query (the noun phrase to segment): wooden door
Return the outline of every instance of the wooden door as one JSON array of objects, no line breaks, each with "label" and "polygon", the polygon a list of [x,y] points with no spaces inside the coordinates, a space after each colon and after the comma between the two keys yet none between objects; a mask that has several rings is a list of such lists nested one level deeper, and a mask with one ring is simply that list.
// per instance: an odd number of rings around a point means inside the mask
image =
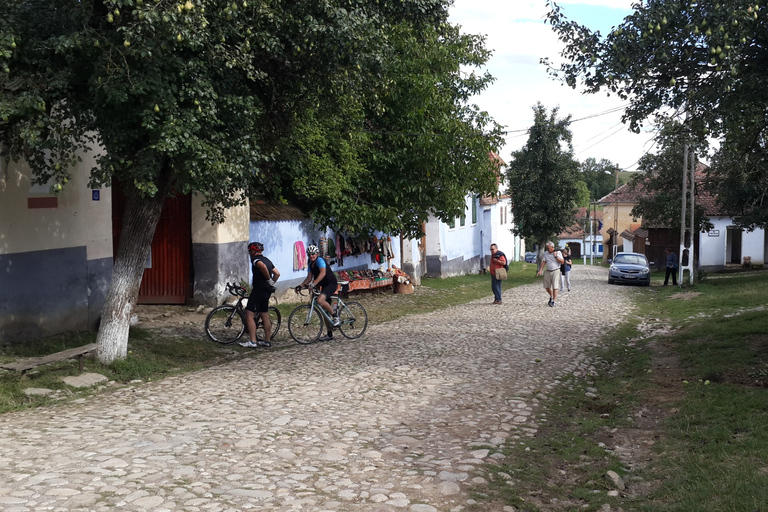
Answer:
[{"label": "wooden door", "polygon": [[[166,201],[153,240],[149,257],[146,264],[137,302],[141,304],[185,304],[191,296],[191,197],[187,195],[183,196],[169,197]],[[126,199],[118,183],[113,183],[112,205],[113,219],[113,256],[117,255]]]}]

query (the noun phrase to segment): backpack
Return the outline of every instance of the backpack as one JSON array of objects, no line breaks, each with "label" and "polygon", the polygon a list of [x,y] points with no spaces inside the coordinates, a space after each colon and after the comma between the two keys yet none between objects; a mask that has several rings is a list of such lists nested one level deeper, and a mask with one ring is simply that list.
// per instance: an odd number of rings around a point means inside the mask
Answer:
[{"label": "backpack", "polygon": [[508,260],[506,257],[506,255],[501,251],[497,251],[496,255],[499,255],[504,257],[505,259],[505,265],[504,267],[507,272],[509,271]]}]

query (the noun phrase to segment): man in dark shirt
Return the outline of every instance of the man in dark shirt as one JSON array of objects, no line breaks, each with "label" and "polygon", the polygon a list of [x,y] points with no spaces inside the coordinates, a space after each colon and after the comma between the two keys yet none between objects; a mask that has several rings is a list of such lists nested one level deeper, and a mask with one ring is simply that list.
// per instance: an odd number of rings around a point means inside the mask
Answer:
[{"label": "man in dark shirt", "polygon": [[665,250],[667,257],[665,278],[664,282],[664,286],[668,285],[670,274],[672,277],[673,286],[677,286],[677,271],[678,267],[677,258],[676,254],[668,246]]},{"label": "man in dark shirt", "polygon": [[[261,346],[271,347],[270,337],[272,328],[268,310],[270,297],[275,290],[274,284],[280,276],[279,272],[271,261],[262,254],[264,246],[258,242],[253,242],[248,245],[248,250],[252,263],[252,290],[245,309],[246,324],[249,334],[249,342],[240,343],[241,346],[250,348]],[[263,323],[265,334],[263,341],[257,341],[255,315],[257,311]]]}]

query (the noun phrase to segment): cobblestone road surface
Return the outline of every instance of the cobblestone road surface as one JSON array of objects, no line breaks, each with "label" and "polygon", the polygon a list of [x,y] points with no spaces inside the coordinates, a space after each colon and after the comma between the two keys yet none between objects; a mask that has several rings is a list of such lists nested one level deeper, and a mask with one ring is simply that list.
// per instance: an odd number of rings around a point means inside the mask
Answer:
[{"label": "cobblestone road surface", "polygon": [[270,351],[191,374],[123,388],[69,404],[0,416],[0,510],[7,511],[294,511],[459,512],[472,504],[467,488],[483,481],[479,466],[494,457],[494,445],[535,432],[533,414],[538,402],[563,373],[588,371],[584,350],[607,328],[631,313],[631,288],[607,285],[605,268],[578,267],[573,271],[574,290],[563,294],[555,308],[546,307],[547,296],[540,283],[504,290],[504,305],[490,305],[490,298],[459,307],[370,327],[364,338]]}]

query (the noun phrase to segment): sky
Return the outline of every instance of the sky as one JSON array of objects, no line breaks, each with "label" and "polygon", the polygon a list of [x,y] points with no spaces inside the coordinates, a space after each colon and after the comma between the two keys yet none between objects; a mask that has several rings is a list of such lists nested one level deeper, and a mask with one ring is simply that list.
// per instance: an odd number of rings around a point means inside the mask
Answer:
[{"label": "sky", "polygon": [[[637,160],[647,152],[654,152],[651,131],[632,134],[620,121],[622,110],[584,120],[577,120],[619,108],[627,103],[614,96],[609,97],[604,93],[585,95],[549,77],[545,67],[538,62],[545,56],[557,62],[562,45],[550,27],[543,22],[547,10],[545,0],[456,0],[449,11],[450,22],[461,25],[463,33],[487,35],[486,48],[493,51],[492,57],[481,71],[487,71],[496,78],[495,82],[472,101],[488,113],[509,132],[506,138],[507,144],[499,152],[505,162],[511,161],[511,152],[521,149],[528,139],[526,131],[533,123],[532,107],[539,101],[549,110],[558,106],[560,118],[570,114],[574,121],[571,126],[575,157],[579,162],[591,157],[597,160],[605,158],[616,164],[623,170],[637,171]],[[632,12],[631,7],[633,0],[557,0],[558,4],[570,19],[606,34]]]}]

